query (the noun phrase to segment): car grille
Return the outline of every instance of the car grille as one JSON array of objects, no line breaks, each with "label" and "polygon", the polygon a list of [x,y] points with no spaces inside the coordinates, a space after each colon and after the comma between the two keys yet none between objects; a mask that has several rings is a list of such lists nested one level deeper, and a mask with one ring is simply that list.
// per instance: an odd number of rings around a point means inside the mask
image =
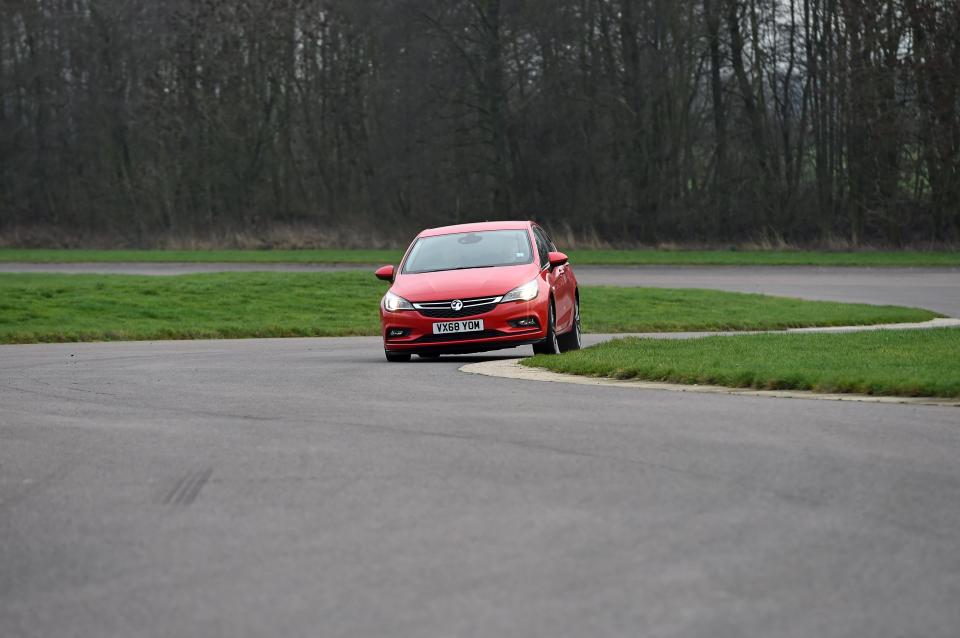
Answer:
[{"label": "car grille", "polygon": [[418,302],[413,304],[414,308],[419,311],[422,316],[433,318],[458,318],[474,316],[486,313],[494,309],[502,297],[486,297],[466,299],[462,299],[463,307],[455,312],[451,307],[452,300],[425,302]]},{"label": "car grille", "polygon": [[506,335],[502,332],[497,330],[485,330],[469,332],[435,334],[425,335],[415,340],[418,343],[438,343],[454,341],[480,339],[497,337]]}]

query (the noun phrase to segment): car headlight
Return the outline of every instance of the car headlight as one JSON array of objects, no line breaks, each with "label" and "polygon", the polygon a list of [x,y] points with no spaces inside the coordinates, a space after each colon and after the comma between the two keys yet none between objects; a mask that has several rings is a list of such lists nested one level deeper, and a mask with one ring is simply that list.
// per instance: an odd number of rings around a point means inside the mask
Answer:
[{"label": "car headlight", "polygon": [[501,300],[501,303],[513,301],[529,301],[535,299],[539,293],[539,282],[537,278],[516,288],[505,294]]},{"label": "car headlight", "polygon": [[383,307],[386,311],[393,312],[404,310],[414,310],[414,309],[411,303],[405,299],[389,291],[384,296],[382,302]]}]

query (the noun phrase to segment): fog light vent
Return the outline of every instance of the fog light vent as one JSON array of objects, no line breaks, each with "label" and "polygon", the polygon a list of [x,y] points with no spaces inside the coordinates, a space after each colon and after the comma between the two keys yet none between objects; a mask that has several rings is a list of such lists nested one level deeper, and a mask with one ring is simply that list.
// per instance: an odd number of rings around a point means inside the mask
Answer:
[{"label": "fog light vent", "polygon": [[518,319],[510,320],[509,323],[512,326],[518,328],[532,328],[540,326],[535,316],[529,316]]},{"label": "fog light vent", "polygon": [[409,330],[404,328],[390,328],[387,332],[387,338],[400,338],[405,336],[409,334]]}]

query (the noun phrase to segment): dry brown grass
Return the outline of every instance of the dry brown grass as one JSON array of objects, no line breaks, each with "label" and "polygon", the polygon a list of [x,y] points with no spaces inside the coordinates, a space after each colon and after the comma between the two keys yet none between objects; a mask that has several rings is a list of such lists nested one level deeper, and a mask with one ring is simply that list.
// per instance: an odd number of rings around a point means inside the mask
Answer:
[{"label": "dry brown grass", "polygon": [[[162,249],[175,250],[254,249],[403,249],[420,228],[361,229],[349,227],[333,228],[291,224],[277,224],[264,228],[228,229],[211,232],[150,234],[139,238],[105,231],[93,231],[63,227],[20,227],[0,230],[0,248]],[[578,232],[566,223],[549,227],[555,242],[566,250],[652,249],[670,251],[693,250],[768,251],[816,250],[834,252],[894,250],[898,248],[876,244],[855,246],[847,239],[833,235],[817,241],[798,243],[787,242],[782,237],[765,235],[753,239],[734,242],[663,241],[652,244],[637,242],[604,240],[593,228]],[[917,241],[899,248],[903,250],[960,250],[960,244]]]},{"label": "dry brown grass", "polygon": [[227,249],[272,249],[349,248],[386,249],[406,247],[402,242],[378,230],[362,231],[351,228],[332,229],[298,225],[274,225],[267,228],[223,230],[207,233],[160,233],[138,238],[107,232],[96,232],[58,227],[27,228],[23,227],[0,231],[0,248],[60,248],[202,250]]}]

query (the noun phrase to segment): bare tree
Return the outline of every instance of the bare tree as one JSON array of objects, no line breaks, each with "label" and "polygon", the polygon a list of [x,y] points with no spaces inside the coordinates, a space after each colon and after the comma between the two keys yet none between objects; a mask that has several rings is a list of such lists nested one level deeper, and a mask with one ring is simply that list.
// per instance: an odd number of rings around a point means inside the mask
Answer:
[{"label": "bare tree", "polygon": [[466,219],[529,216],[576,235],[620,243],[670,241],[732,241],[770,237],[803,243],[844,237],[854,244],[960,240],[960,6],[952,0],[331,0],[208,0],[3,0],[0,15],[0,235],[35,230],[49,241],[82,241],[82,235],[147,246],[162,236],[215,235],[240,228],[254,233],[279,225],[361,230],[401,239],[418,227]]}]

